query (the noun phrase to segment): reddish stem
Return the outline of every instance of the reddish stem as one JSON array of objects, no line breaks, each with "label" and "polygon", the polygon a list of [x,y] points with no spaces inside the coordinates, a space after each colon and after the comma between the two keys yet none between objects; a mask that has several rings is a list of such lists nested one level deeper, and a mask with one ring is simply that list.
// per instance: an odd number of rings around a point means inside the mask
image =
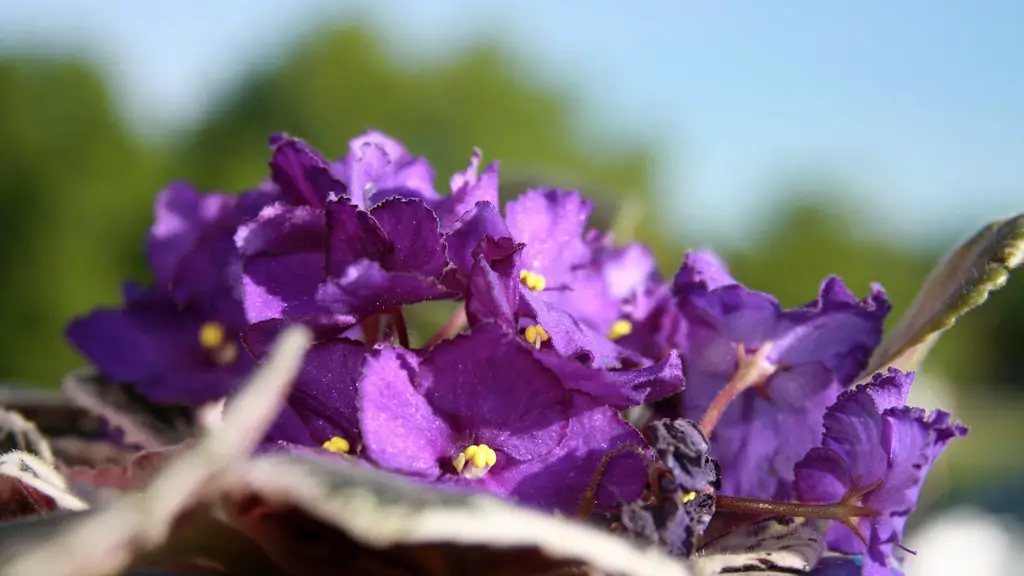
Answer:
[{"label": "reddish stem", "polygon": [[391,321],[391,325],[395,332],[398,338],[398,342],[401,347],[408,349],[410,346],[408,331],[403,312],[400,308],[395,308],[388,311],[387,314]]},{"label": "reddish stem", "polygon": [[854,532],[867,547],[869,541],[854,522],[854,518],[865,518],[878,516],[882,513],[877,510],[857,503],[863,495],[877,487],[880,481],[864,489],[851,492],[838,503],[828,504],[809,504],[797,502],[783,502],[745,498],[722,495],[716,495],[715,509],[724,511],[767,516],[783,516],[824,519],[838,521]]},{"label": "reddish stem", "polygon": [[775,371],[775,366],[767,362],[766,358],[771,346],[771,342],[766,342],[752,355],[748,355],[742,343],[737,346],[737,369],[733,376],[726,385],[711,402],[700,423],[700,427],[706,436],[710,437],[712,431],[731,402],[747,389],[761,385]]},{"label": "reddish stem", "polygon": [[577,517],[584,520],[589,517],[593,510],[596,500],[596,493],[601,479],[606,469],[612,458],[628,450],[634,450],[643,455],[643,450],[641,446],[634,444],[625,444],[604,454],[585,491],[579,503],[577,513]]},{"label": "reddish stem", "polygon": [[425,347],[429,349],[435,346],[443,340],[453,337],[461,332],[467,326],[468,322],[465,310],[465,305],[461,304],[441,329],[430,338]]},{"label": "reddish stem", "polygon": [[380,330],[380,319],[377,314],[366,319],[360,324],[363,332],[364,343],[368,346],[373,347],[378,341]]}]

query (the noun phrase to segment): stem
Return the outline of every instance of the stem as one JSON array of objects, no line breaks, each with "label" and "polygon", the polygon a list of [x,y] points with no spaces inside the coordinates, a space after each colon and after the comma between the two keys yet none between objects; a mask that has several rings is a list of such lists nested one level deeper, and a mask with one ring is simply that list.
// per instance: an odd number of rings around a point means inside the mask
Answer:
[{"label": "stem", "polygon": [[453,337],[462,331],[468,323],[465,309],[465,305],[463,302],[437,333],[432,336],[425,346],[428,349],[432,348],[442,341],[449,338]]},{"label": "stem", "polygon": [[375,315],[364,320],[361,325],[363,333],[364,343],[370,347],[374,346],[378,341],[380,330],[380,321],[379,316]]},{"label": "stem", "polygon": [[408,331],[402,310],[399,308],[395,308],[388,311],[387,314],[391,321],[391,325],[397,334],[399,345],[404,348],[409,349],[409,338]]},{"label": "stem", "polygon": [[737,369],[733,376],[726,385],[711,402],[700,423],[700,427],[706,436],[710,437],[712,431],[731,402],[747,389],[761,385],[777,368],[766,359],[772,345],[772,342],[766,342],[752,355],[748,355],[743,343],[737,344]]},{"label": "stem", "polygon": [[624,444],[604,454],[585,491],[579,503],[577,513],[577,517],[584,520],[589,517],[593,510],[596,501],[596,493],[601,479],[606,469],[612,458],[628,450],[634,450],[643,456],[643,448],[635,444]]},{"label": "stem", "polygon": [[830,504],[808,504],[796,502],[781,502],[717,495],[715,503],[716,510],[766,516],[785,516],[833,520],[840,522],[848,528],[868,547],[868,539],[854,522],[854,518],[865,518],[879,516],[881,511],[854,503],[862,496],[879,485],[879,481],[865,489],[848,494],[841,502]]},{"label": "stem", "polygon": [[736,497],[717,494],[716,499],[716,510],[758,515],[802,517],[843,521],[853,517],[859,518],[876,516],[880,514],[877,510],[863,506],[850,503],[818,504],[809,504],[797,502],[783,502]]}]

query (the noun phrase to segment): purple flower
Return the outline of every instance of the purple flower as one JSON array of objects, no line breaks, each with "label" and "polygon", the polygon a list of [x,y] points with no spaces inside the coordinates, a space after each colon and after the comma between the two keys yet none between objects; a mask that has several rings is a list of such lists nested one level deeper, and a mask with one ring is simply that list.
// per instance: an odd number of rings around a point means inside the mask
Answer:
[{"label": "purple flower", "polygon": [[129,282],[124,289],[125,306],[119,309],[98,309],[72,321],[67,328],[67,337],[96,367],[105,376],[117,382],[129,385],[152,401],[197,406],[228,395],[250,371],[252,362],[239,341],[240,326],[229,309],[205,306],[202,300],[179,306],[167,292],[154,288],[145,289]]},{"label": "purple flower", "polygon": [[826,408],[863,367],[882,335],[882,325],[890,306],[881,287],[875,285],[867,298],[859,301],[836,276],[823,281],[817,299],[799,308],[784,311],[773,296],[747,289],[730,277],[723,264],[711,252],[689,252],[674,280],[673,291],[684,323],[674,338],[686,365],[687,388],[675,406],[661,407],[665,415],[701,420],[722,389],[745,390],[729,404],[711,432],[712,452],[721,462],[723,494],[757,498],[791,499],[792,467],[818,441],[821,419]]},{"label": "purple flower", "polygon": [[145,289],[132,283],[124,287],[124,308],[96,310],[71,322],[66,333],[73,345],[85,354],[106,377],[134,387],[153,401],[196,405],[227,395],[251,367],[251,358],[240,346],[239,335],[245,324],[240,295],[240,260],[232,239],[237,225],[256,214],[274,195],[258,189],[238,196],[214,193],[202,194],[186,184],[173,184],[157,196],[154,218],[147,244],[147,254],[154,278],[154,286]]},{"label": "purple flower", "polygon": [[654,258],[645,247],[636,244],[621,248],[613,247],[609,235],[585,228],[593,206],[577,192],[554,189],[531,190],[506,205],[506,217],[512,237],[523,244],[521,277],[525,299],[542,315],[544,308],[563,311],[588,328],[611,339],[620,338],[630,333],[638,302],[657,286],[658,276]]},{"label": "purple flower", "polygon": [[[518,258],[521,247],[506,237],[496,241],[487,236],[478,247],[468,289],[466,308],[471,325],[496,325],[510,335],[516,335],[532,347],[534,357],[562,379],[567,385],[587,394],[609,406],[624,409],[660,399],[679,391],[683,387],[682,367],[679,355],[673,350],[657,362],[646,362],[644,367],[594,366],[595,351],[603,351],[615,346],[610,341],[585,329],[566,313],[544,306],[541,311],[522,305]],[[555,339],[560,336],[559,346],[547,347],[546,343]]]},{"label": "purple flower", "polygon": [[[529,505],[574,512],[603,456],[623,444],[643,445],[642,437],[613,410],[587,396],[572,392],[557,376],[537,360],[530,346],[494,325],[480,325],[470,333],[442,343],[421,357],[404,349],[386,347],[365,365],[361,387],[360,418],[366,457],[383,468],[435,482],[476,487],[511,496]],[[597,496],[599,504],[607,506],[619,499],[636,499],[647,477],[642,460],[634,453],[625,453],[613,460],[603,475]]]},{"label": "purple flower", "polygon": [[864,574],[881,575],[891,573],[893,547],[899,545],[906,519],[913,512],[925,475],[951,439],[966,435],[968,429],[952,421],[948,413],[938,410],[929,415],[921,408],[910,408],[905,405],[914,374],[890,368],[886,374],[876,373],[871,382],[844,392],[826,412],[820,447],[812,448],[796,466],[795,492],[802,501],[814,503],[841,503],[874,511],[875,515],[858,518],[848,526],[833,524],[828,533],[829,548],[844,553],[866,555]]},{"label": "purple flower", "polygon": [[466,239],[476,233],[463,215],[480,201],[497,198],[497,164],[493,165],[478,177],[479,153],[475,154],[468,170],[453,177],[453,195],[441,198],[429,187],[434,173],[422,158],[413,158],[398,142],[378,132],[371,132],[351,141],[349,154],[339,162],[331,164],[303,141],[282,135],[271,138],[274,154],[271,164],[274,183],[287,201],[266,207],[258,218],[240,228],[235,240],[244,258],[243,273],[245,312],[252,324],[245,340],[255,346],[268,340],[285,320],[300,320],[316,328],[323,337],[334,337],[368,317],[413,303],[461,296],[468,274],[451,265],[449,257],[465,262],[479,238]]},{"label": "purple flower", "polygon": [[[549,347],[565,358],[571,358],[584,365],[609,369],[650,365],[650,360],[613,342],[610,335],[579,319],[561,306],[576,299],[586,299],[586,294],[571,294],[567,291],[552,290],[549,296],[547,276],[519,266],[528,254],[534,254],[535,269],[554,272],[553,278],[559,281],[571,277],[563,268],[570,266],[548,241],[543,242],[539,248],[519,242],[504,224],[495,208],[488,203],[480,203],[468,213],[449,237],[449,256],[461,281],[467,283],[467,315],[471,325],[483,322],[497,322],[511,331],[522,331],[530,342],[538,347]],[[602,302],[617,310],[625,310],[624,301],[640,302],[643,297],[631,287],[636,285],[629,280],[630,270],[641,269],[645,260],[630,249],[615,249],[603,245],[600,250],[579,240],[580,248],[602,264],[591,270],[584,285],[602,292]],[[554,202],[564,199],[578,199],[578,195],[553,192],[547,196],[535,191],[523,197],[530,199],[549,197]],[[622,284],[606,279],[604,273],[619,270]],[[542,212],[537,219],[551,222],[554,217]],[[525,222],[526,216],[521,214],[518,219]],[[471,278],[463,279],[469,269]],[[647,278],[643,273],[632,276]],[[665,355],[675,354],[666,350]]]}]

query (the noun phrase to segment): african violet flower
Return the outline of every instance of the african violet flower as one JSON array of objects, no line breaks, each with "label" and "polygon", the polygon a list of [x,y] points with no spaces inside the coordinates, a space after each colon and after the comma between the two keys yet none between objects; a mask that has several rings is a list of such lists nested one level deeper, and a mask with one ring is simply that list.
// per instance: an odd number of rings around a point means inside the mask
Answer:
[{"label": "african violet flower", "polygon": [[813,448],[796,466],[795,488],[800,501],[818,503],[841,503],[868,509],[872,514],[843,523],[834,523],[828,534],[829,549],[845,553],[866,555],[864,575],[887,575],[891,573],[893,548],[900,545],[904,523],[914,508],[927,472],[951,439],[965,435],[968,429],[952,421],[948,413],[938,410],[929,415],[923,409],[906,407],[906,402],[914,375],[891,368],[885,374],[877,373],[870,382],[845,391],[824,415],[824,433],[819,447]]},{"label": "african violet flower", "polygon": [[[267,441],[287,441],[305,445],[320,445],[331,451],[352,454],[390,470],[435,482],[478,488],[509,495],[528,505],[574,512],[601,460],[607,453],[624,444],[643,446],[642,437],[605,403],[581,390],[592,389],[599,394],[626,380],[635,387],[666,387],[668,378],[678,388],[680,369],[668,374],[651,371],[616,376],[580,367],[570,381],[541,361],[533,347],[495,324],[482,324],[467,333],[422,352],[381,344],[373,348],[348,340],[322,341],[312,348],[282,416]],[[637,497],[646,479],[645,467],[635,453],[622,453],[604,470],[596,497],[602,507]]]},{"label": "african violet flower", "polygon": [[231,239],[238,224],[256,213],[270,195],[260,190],[240,195],[202,194],[185,184],[173,184],[157,196],[154,224],[149,233],[147,252],[155,283],[147,289],[130,282],[124,288],[124,306],[118,309],[98,309],[71,322],[66,336],[106,377],[135,388],[151,400],[195,406],[227,395],[251,369],[251,358],[242,350],[239,335],[245,324],[238,286],[238,258]]},{"label": "african violet flower", "polygon": [[782,309],[775,297],[748,289],[732,279],[724,265],[711,252],[688,252],[671,288],[684,323],[673,339],[686,365],[687,389],[668,406],[662,406],[663,413],[699,420],[705,431],[711,430],[712,451],[722,466],[722,493],[757,498],[791,499],[793,465],[817,442],[824,410],[861,370],[880,339],[889,304],[880,286],[874,285],[869,296],[859,301],[836,276],[823,281],[817,300],[791,310]]},{"label": "african violet flower", "polygon": [[[629,249],[613,249],[603,237],[597,245],[586,245],[577,237],[576,256],[560,256],[558,243],[546,240],[534,247],[515,238],[494,207],[488,204],[480,204],[463,219],[462,227],[453,232],[451,246],[461,247],[454,252],[462,255],[455,258],[459,270],[471,269],[466,298],[466,310],[470,324],[495,321],[512,331],[522,331],[528,340],[538,348],[549,347],[559,355],[589,366],[611,369],[649,365],[651,360],[614,342],[614,338],[623,334],[607,334],[561,306],[563,302],[572,302],[586,313],[586,307],[606,307],[614,317],[619,317],[629,301],[640,298],[637,285],[651,280],[652,270]],[[557,215],[567,216],[581,205],[577,192],[550,191],[528,191],[519,201],[530,200],[541,212],[538,217],[562,243],[572,247],[573,232],[560,231]],[[609,325],[619,324],[618,330],[627,333],[631,325],[628,319],[607,317]],[[466,247],[479,238],[485,251],[475,250],[467,257]],[[580,279],[581,292],[576,295],[574,286],[565,283]],[[520,264],[531,257],[532,270]],[[466,239],[459,236],[463,229],[471,230]],[[560,284],[549,286],[547,274]],[[675,352],[669,349],[663,356],[674,356]],[[576,225],[576,234],[582,234],[582,226]]]},{"label": "african violet flower", "polygon": [[274,153],[271,165],[273,181],[286,201],[268,207],[257,219],[240,229],[235,241],[243,254],[246,313],[250,322],[277,325],[283,319],[299,319],[322,328],[334,325],[338,333],[368,317],[408,304],[459,296],[460,286],[452,266],[446,238],[458,225],[460,217],[478,201],[497,201],[497,164],[490,165],[481,176],[477,174],[481,155],[476,151],[467,170],[452,177],[452,195],[441,197],[431,188],[432,170],[424,159],[412,158],[399,143],[378,132],[370,132],[350,142],[350,153],[337,163],[330,163],[303,141],[281,135],[271,138]]}]

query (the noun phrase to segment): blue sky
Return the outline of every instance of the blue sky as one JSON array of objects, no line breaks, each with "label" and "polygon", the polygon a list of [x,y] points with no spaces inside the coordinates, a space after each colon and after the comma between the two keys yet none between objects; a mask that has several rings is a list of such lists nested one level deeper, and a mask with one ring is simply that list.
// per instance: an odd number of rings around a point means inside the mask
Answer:
[{"label": "blue sky", "polygon": [[0,4],[0,48],[11,49],[29,44],[90,49],[103,63],[131,115],[148,129],[195,118],[213,95],[208,88],[240,74],[246,66],[273,57],[317,21],[367,15],[392,38],[396,52],[411,58],[437,57],[479,38],[495,38],[541,70],[546,79],[585,95],[580,119],[600,118],[605,134],[638,127],[664,145],[658,183],[673,207],[665,213],[672,226],[713,242],[746,239],[777,200],[778,187],[789,179],[809,174],[836,178],[845,183],[879,236],[922,243],[965,234],[985,221],[1024,208],[1024,33],[1024,3],[1002,0],[980,2],[859,0],[711,1],[400,1],[383,2],[294,0],[274,3],[237,0],[180,0],[170,3],[117,0],[3,0]]}]

